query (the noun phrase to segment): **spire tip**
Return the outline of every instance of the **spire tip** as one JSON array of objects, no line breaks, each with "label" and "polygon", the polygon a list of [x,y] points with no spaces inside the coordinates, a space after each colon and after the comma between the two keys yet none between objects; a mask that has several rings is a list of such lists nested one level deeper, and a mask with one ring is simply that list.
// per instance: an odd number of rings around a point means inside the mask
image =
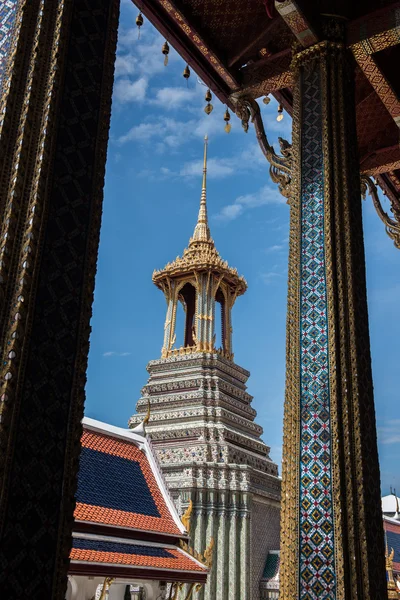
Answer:
[{"label": "spire tip", "polygon": [[210,241],[211,238],[208,223],[207,213],[206,196],[206,186],[207,164],[207,150],[208,136],[206,133],[204,140],[204,151],[203,174],[202,189],[200,203],[200,208],[198,218],[193,237],[194,240],[199,241]]}]

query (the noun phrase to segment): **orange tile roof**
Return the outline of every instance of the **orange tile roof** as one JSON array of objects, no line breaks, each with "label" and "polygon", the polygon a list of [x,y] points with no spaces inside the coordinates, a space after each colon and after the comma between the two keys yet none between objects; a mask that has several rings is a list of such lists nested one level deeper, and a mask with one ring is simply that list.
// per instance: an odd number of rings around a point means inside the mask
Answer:
[{"label": "orange tile roof", "polygon": [[137,542],[137,544],[128,544],[123,542],[113,541],[105,541],[98,538],[90,538],[92,539],[74,537],[73,542],[73,546],[70,555],[71,561],[76,561],[88,563],[105,563],[111,565],[134,567],[147,567],[156,569],[160,568],[170,570],[193,571],[203,572],[207,571],[206,567],[201,566],[188,554],[176,548],[166,547],[160,545],[144,546]]},{"label": "orange tile roof", "polygon": [[82,450],[78,481],[77,502],[74,515],[76,520],[88,522],[176,535],[182,534],[172,516],[158,485],[146,455],[132,442],[89,430],[84,430],[81,440]]}]

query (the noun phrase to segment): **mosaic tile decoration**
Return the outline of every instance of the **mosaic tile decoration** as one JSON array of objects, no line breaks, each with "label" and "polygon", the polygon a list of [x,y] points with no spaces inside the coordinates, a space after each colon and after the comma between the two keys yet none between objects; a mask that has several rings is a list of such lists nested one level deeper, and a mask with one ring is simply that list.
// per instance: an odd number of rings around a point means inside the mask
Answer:
[{"label": "mosaic tile decoration", "polygon": [[301,368],[300,520],[299,587],[301,600],[335,600],[336,588],[334,558],[334,522],[332,494],[330,409],[327,299],[324,242],[324,186],[320,81],[318,70],[305,71],[302,97],[304,126],[301,145],[302,159],[301,206],[301,322],[300,326]]},{"label": "mosaic tile decoration", "polygon": [[17,7],[19,0],[0,0],[0,88],[1,86],[3,74],[5,67],[7,55],[10,47],[13,27],[14,25]]}]

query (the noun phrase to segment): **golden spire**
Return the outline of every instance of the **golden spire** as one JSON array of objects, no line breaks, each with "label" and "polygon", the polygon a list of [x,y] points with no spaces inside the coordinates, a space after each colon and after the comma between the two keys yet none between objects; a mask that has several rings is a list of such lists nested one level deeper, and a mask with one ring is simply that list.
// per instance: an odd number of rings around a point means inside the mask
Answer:
[{"label": "golden spire", "polygon": [[200,206],[197,223],[194,232],[192,240],[193,242],[204,241],[208,242],[212,241],[208,224],[207,210],[206,197],[206,185],[207,163],[207,152],[208,136],[206,135],[204,139],[204,154],[203,171],[202,190],[201,195]]}]

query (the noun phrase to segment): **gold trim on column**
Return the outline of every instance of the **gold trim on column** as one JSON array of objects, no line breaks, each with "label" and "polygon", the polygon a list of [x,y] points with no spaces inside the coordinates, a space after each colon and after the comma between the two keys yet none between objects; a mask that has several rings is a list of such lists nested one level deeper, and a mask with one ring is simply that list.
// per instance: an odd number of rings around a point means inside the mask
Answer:
[{"label": "gold trim on column", "polygon": [[[341,466],[343,458],[341,452],[341,435],[337,402],[338,394],[338,367],[336,358],[338,333],[334,316],[337,309],[334,291],[329,283],[335,276],[334,271],[335,257],[333,253],[332,235],[334,235],[334,223],[335,213],[331,214],[333,200],[340,193],[339,174],[338,169],[331,169],[331,153],[337,154],[337,150],[340,144],[337,133],[337,122],[329,123],[326,117],[322,122],[322,136],[324,167],[324,200],[325,204],[324,217],[325,255],[327,287],[329,358],[330,416],[331,424],[331,444],[332,484],[334,527],[335,540],[343,540],[343,528],[341,507],[343,491],[341,484]],[[331,45],[326,48],[320,59],[322,112],[326,115],[331,114],[336,116],[336,97],[332,85],[336,85],[334,71],[327,66],[327,51],[331,51],[337,60],[341,59],[335,54],[340,48],[335,45]],[[344,564],[343,545],[335,544],[335,568],[336,576],[337,598],[345,598],[344,579]],[[340,257],[336,254],[336,261],[340,262]],[[353,570],[354,565],[346,566]],[[347,478],[352,476],[347,472]]]},{"label": "gold trim on column", "polygon": [[298,586],[299,559],[298,548],[299,514],[299,459],[300,437],[300,366],[299,362],[300,332],[299,326],[301,262],[300,246],[301,240],[301,215],[300,211],[301,195],[301,73],[297,68],[293,73],[293,79],[296,83],[293,90],[293,110],[292,163],[289,203],[290,209],[289,257],[288,276],[287,323],[286,354],[286,385],[284,415],[284,440],[282,464],[281,523],[281,553],[280,594],[283,600],[297,600],[299,591]]}]

